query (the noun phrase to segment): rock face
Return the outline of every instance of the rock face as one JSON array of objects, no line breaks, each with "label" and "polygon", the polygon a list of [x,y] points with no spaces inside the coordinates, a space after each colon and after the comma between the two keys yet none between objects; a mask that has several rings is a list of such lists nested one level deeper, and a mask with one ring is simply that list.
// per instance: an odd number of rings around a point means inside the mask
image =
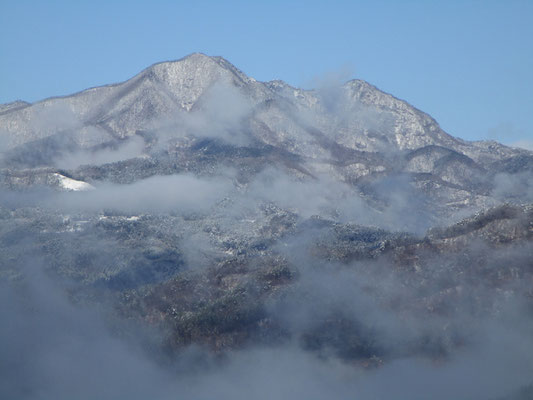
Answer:
[{"label": "rock face", "polygon": [[[16,102],[0,107],[0,280],[16,285],[32,279],[33,271],[43,269],[75,302],[102,306],[114,321],[134,321],[157,328],[165,355],[178,354],[190,345],[201,345],[218,353],[253,346],[283,346],[293,342],[304,351],[366,367],[377,367],[409,356],[444,361],[472,343],[488,323],[499,325],[509,309],[531,307],[533,270],[533,188],[533,153],[492,142],[469,142],[447,135],[429,115],[359,79],[317,90],[300,90],[280,81],[257,82],[222,58],[193,54],[178,61],[155,64],[125,82],[31,104]],[[128,335],[127,328],[116,328],[121,335]],[[530,315],[521,327],[529,330]]]}]

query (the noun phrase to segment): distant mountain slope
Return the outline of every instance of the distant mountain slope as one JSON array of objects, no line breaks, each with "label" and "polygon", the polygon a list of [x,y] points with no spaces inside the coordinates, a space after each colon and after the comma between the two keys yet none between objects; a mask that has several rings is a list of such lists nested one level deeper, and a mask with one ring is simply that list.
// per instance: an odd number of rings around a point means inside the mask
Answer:
[{"label": "distant mountain slope", "polygon": [[[177,61],[155,64],[124,83],[89,89],[70,96],[47,99],[32,105],[6,105],[0,115],[1,142],[4,153],[3,162],[5,167],[31,168],[40,167],[76,167],[75,163],[65,163],[64,159],[73,153],[93,154],[106,149],[116,150],[131,143],[133,138],[142,138],[145,144],[134,156],[143,155],[152,159],[183,156],[192,159],[196,169],[218,164],[242,166],[239,153],[255,154],[256,161],[268,164],[273,162],[308,176],[329,175],[338,181],[355,185],[364,192],[368,181],[374,182],[388,176],[404,175],[406,182],[427,197],[430,203],[439,204],[439,213],[449,214],[461,209],[474,209],[497,204],[492,193],[495,189],[494,178],[500,172],[505,173],[514,160],[533,160],[531,152],[506,147],[494,142],[467,142],[446,134],[430,116],[363,81],[355,80],[339,85],[310,91],[294,88],[280,81],[262,83],[248,77],[224,59],[196,53]],[[209,148],[211,158],[198,160],[198,149]],[[95,174],[89,177],[85,171],[73,172],[88,179],[100,179]],[[90,157],[82,158],[81,163],[92,164]],[[146,162],[138,158],[134,162]]]}]

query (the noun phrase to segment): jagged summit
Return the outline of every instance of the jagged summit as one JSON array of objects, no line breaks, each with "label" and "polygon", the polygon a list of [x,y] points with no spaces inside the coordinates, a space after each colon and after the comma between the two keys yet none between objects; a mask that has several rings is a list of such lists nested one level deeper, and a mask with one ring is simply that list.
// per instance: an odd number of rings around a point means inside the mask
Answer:
[{"label": "jagged summit", "polygon": [[228,61],[219,56],[214,57],[208,56],[202,53],[193,53],[178,60],[156,63],[145,70],[140,74],[154,75],[160,80],[167,83],[176,90],[182,90],[185,84],[202,86],[213,80],[224,79],[234,79],[241,84],[248,83],[253,81]]},{"label": "jagged summit", "polygon": [[229,66],[232,70],[237,68],[228,61],[220,56],[209,56],[204,53],[200,52],[195,52],[181,58],[173,60],[163,61],[155,63],[145,69],[149,70],[161,65],[177,65],[184,64],[192,66],[199,66],[203,64],[210,63],[215,63],[225,68]]}]

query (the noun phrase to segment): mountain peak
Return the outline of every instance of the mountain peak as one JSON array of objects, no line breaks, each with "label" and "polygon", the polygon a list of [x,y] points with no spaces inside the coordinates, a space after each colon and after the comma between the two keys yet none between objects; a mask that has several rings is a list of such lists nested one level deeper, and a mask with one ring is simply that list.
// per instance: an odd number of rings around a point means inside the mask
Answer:
[{"label": "mountain peak", "polygon": [[210,84],[215,80],[220,80],[235,83],[240,86],[240,85],[254,81],[224,58],[219,56],[209,56],[203,53],[196,52],[177,60],[158,63],[153,65],[144,72],[153,75],[159,80],[164,82],[172,86],[181,86],[188,83],[194,85],[199,84],[204,88],[206,84]]}]

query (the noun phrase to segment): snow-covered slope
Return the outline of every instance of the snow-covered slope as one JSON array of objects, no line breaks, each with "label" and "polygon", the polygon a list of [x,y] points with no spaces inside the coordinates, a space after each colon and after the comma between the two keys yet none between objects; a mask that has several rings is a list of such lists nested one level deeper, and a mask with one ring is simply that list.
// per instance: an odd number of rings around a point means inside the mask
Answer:
[{"label": "snow-covered slope", "polygon": [[[325,174],[337,181],[357,186],[368,194],[368,183],[387,176],[407,175],[411,185],[441,206],[448,205],[453,209],[494,205],[492,195],[494,177],[501,172],[494,166],[515,165],[517,159],[531,159],[532,153],[525,150],[513,149],[494,142],[467,142],[444,132],[433,118],[405,102],[361,80],[353,80],[341,85],[311,90],[297,89],[281,81],[259,82],[248,76],[224,59],[195,53],[176,61],[155,64],[123,83],[94,88],[68,96],[47,99],[33,104],[4,105],[0,114],[0,143],[4,156],[0,161],[6,167],[29,168],[63,166],[62,160],[80,154],[80,158],[90,165],[91,155],[103,150],[118,150],[133,138],[144,140],[145,149],[141,152],[158,164],[162,154],[192,158],[196,169],[212,169],[215,164],[235,165],[234,156],[245,148],[258,156],[262,165],[275,163],[296,173],[314,177]],[[206,145],[206,140],[219,147],[208,160],[199,161],[198,146]],[[239,169],[249,172],[249,165],[241,163]],[[92,179],[82,173],[80,179]],[[135,175],[126,180],[136,180]]]}]

